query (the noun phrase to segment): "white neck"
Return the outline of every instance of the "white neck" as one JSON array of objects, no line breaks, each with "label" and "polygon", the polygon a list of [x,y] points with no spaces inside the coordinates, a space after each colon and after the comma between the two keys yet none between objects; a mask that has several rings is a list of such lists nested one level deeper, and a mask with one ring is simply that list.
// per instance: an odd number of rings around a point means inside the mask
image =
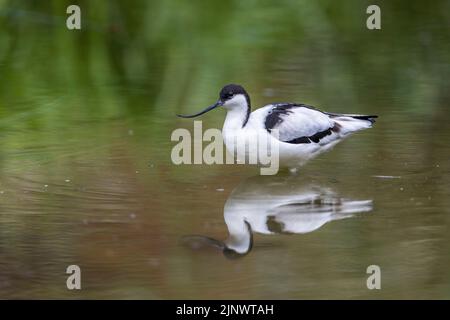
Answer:
[{"label": "white neck", "polygon": [[242,129],[246,120],[247,120],[247,109],[241,108],[237,108],[229,110],[228,109],[227,113],[223,128],[223,132],[228,131],[230,132]]},{"label": "white neck", "polygon": [[252,232],[248,223],[244,220],[239,221],[234,221],[231,223],[227,223],[229,233],[229,237],[225,241],[225,243],[228,248],[233,250],[240,254],[244,254],[251,250],[252,240]]},{"label": "white neck", "polygon": [[225,121],[223,129],[225,131],[234,131],[240,129],[242,129],[247,120],[248,112],[248,108],[249,108],[246,97],[242,94],[238,94],[231,99],[225,102],[223,106],[227,111],[227,115]]}]

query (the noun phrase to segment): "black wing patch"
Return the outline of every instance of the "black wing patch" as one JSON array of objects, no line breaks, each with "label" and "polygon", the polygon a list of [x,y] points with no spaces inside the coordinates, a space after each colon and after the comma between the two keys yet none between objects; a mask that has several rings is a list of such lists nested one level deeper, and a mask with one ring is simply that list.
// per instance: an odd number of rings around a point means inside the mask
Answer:
[{"label": "black wing patch", "polygon": [[274,106],[268,113],[265,120],[265,127],[267,131],[271,132],[272,129],[278,124],[282,122],[282,116],[285,115],[292,113],[292,109],[302,107],[311,109],[319,111],[317,109],[311,106],[303,104],[291,103],[277,103],[279,104],[274,104]]},{"label": "black wing patch", "polygon": [[[268,113],[265,120],[265,126],[266,130],[270,133],[272,129],[283,121],[282,116],[292,113],[292,109],[301,107],[311,109],[316,111],[321,112],[321,111],[311,106],[303,104],[291,103],[281,103],[279,104],[275,104],[273,108]],[[300,137],[287,141],[282,141],[291,144],[304,144],[313,142],[317,143],[323,138],[330,135],[334,132],[339,132],[340,127],[336,122],[334,126],[308,137],[306,136]]]},{"label": "black wing patch", "polygon": [[320,132],[308,137],[302,137],[298,138],[288,141],[284,141],[284,142],[293,144],[310,143],[312,142],[317,143],[323,138],[329,135],[331,135],[334,130],[336,126]]},{"label": "black wing patch", "polygon": [[288,114],[293,112],[289,109],[291,109],[296,106],[293,104],[287,103],[289,104],[276,104],[268,113],[265,120],[265,127],[267,131],[271,132],[271,131],[275,126],[281,122],[282,122],[282,117],[280,116]]}]

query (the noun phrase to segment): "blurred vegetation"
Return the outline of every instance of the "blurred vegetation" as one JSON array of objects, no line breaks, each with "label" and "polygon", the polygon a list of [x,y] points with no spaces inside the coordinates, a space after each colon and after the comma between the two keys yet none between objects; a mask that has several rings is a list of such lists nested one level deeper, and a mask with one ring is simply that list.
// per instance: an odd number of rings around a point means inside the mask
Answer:
[{"label": "blurred vegetation", "polygon": [[[450,5],[448,1],[434,1],[425,5],[422,1],[381,1],[382,13],[382,31],[368,31],[365,26],[367,1],[296,1],[292,0],[272,1],[176,1],[119,1],[59,1],[1,0],[0,5],[0,62],[2,78],[0,89],[1,113],[6,116],[16,113],[17,103],[34,110],[43,105],[26,103],[50,96],[68,98],[68,104],[75,99],[82,99],[81,107],[95,115],[149,112],[159,113],[204,101],[217,92],[223,83],[231,80],[243,83],[256,93],[267,87],[278,88],[287,83],[293,98],[325,96],[325,100],[344,99],[343,104],[361,96],[368,97],[386,92],[408,98],[408,108],[429,110],[422,100],[447,94],[450,44],[449,13]],[[70,31],[65,27],[66,7],[77,2],[82,9],[82,31]],[[60,112],[60,108],[47,108],[49,112]],[[309,83],[316,88],[301,88]],[[362,80],[366,85],[362,88],[357,86]],[[139,95],[146,95],[146,102]],[[92,96],[100,97],[94,102]]]},{"label": "blurred vegetation", "polygon": [[[32,136],[49,134],[40,140],[57,143],[71,138],[63,134],[55,136],[53,132],[76,127],[81,120],[91,122],[125,118],[135,122],[154,121],[150,133],[167,136],[172,129],[173,113],[196,110],[214,99],[224,83],[239,82],[250,90],[255,107],[271,101],[287,100],[305,102],[333,111],[369,113],[400,111],[421,115],[447,116],[449,98],[448,81],[450,54],[449,1],[435,1],[425,4],[421,1],[379,1],[382,11],[382,31],[368,31],[365,25],[368,1],[300,1],[296,0],[268,1],[188,1],[180,0],[158,1],[133,0],[71,1],[49,0],[41,1],[19,0],[0,0],[0,129],[31,130]],[[69,4],[78,4],[82,11],[82,31],[72,31],[65,27],[66,9]],[[19,146],[25,141],[8,141],[8,135],[4,132],[1,143]],[[217,113],[211,125],[221,127],[222,115]],[[11,139],[30,138],[12,135]]]}]

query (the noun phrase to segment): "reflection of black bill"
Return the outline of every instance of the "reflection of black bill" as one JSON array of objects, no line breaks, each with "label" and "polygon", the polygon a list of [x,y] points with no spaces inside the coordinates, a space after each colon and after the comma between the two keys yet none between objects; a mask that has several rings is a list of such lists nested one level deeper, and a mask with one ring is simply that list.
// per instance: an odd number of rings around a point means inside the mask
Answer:
[{"label": "reflection of black bill", "polygon": [[223,250],[225,248],[225,244],[222,242],[218,240],[209,237],[198,235],[186,235],[188,236],[183,236],[181,239],[182,244],[187,246],[194,250],[199,250],[204,248],[211,247]]},{"label": "reflection of black bill", "polygon": [[193,250],[200,250],[210,248],[218,249],[221,250],[224,256],[229,259],[235,259],[240,258],[244,256],[250,252],[253,246],[253,237],[252,230],[250,224],[246,221],[244,221],[248,231],[248,246],[244,252],[239,252],[229,247],[226,243],[229,239],[224,242],[216,239],[200,235],[188,235],[181,237],[180,241],[184,245],[188,247]]}]

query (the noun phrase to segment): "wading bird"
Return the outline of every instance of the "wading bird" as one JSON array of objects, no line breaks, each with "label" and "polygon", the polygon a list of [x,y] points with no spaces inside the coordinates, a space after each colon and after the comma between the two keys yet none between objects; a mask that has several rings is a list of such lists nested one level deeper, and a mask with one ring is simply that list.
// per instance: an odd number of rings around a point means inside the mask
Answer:
[{"label": "wading bird", "polygon": [[190,115],[177,115],[183,118],[191,118],[199,116],[221,106],[227,110],[227,114],[222,130],[222,134],[227,150],[233,155],[237,149],[237,157],[248,157],[248,149],[244,149],[244,154],[239,154],[239,148],[235,147],[238,141],[254,141],[260,136],[278,147],[279,165],[294,170],[306,163],[307,161],[328,150],[354,132],[365,129],[370,128],[375,121],[376,115],[360,115],[323,112],[309,105],[298,103],[276,103],[270,104],[251,112],[250,96],[242,86],[230,83],[222,88],[217,102],[198,113]]}]

